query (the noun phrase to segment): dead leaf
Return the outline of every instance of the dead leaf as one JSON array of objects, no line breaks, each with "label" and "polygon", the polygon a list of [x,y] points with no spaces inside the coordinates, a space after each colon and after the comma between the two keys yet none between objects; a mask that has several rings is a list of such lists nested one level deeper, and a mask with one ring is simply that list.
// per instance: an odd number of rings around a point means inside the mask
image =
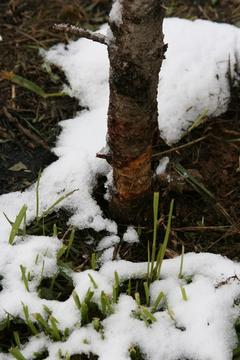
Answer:
[{"label": "dead leaf", "polygon": [[28,170],[27,169],[26,165],[21,162],[19,162],[17,163],[8,169],[8,170],[12,171],[17,172],[24,170]]}]

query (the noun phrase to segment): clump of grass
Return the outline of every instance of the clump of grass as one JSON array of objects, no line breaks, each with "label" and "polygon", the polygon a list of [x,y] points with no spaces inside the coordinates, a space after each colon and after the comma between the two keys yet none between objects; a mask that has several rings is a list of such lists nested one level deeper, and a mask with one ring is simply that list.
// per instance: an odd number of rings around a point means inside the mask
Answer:
[{"label": "clump of grass", "polygon": [[101,305],[97,304],[92,298],[93,298],[94,292],[89,288],[84,298],[84,300],[80,300],[79,296],[75,290],[73,291],[72,296],[75,304],[81,316],[81,325],[83,326],[93,322],[95,327],[96,327],[97,322],[99,322],[99,327],[98,325],[99,330],[101,328],[100,323],[108,314],[108,305],[109,305],[106,300],[102,298],[102,293],[101,296]]},{"label": "clump of grass", "polygon": [[159,193],[154,193],[153,204],[153,222],[154,220],[153,236],[152,251],[150,256],[150,246],[148,246],[148,263],[147,280],[148,284],[160,278],[162,264],[166,250],[169,239],[170,234],[172,217],[173,213],[174,200],[171,201],[168,217],[168,221],[163,242],[159,247],[157,252],[157,237],[158,219],[159,197]]},{"label": "clump of grass", "polygon": [[132,312],[132,314],[135,318],[139,320],[144,321],[145,325],[148,326],[152,325],[153,323],[157,321],[157,319],[156,318],[148,308],[144,306],[139,304],[139,301],[140,297],[138,298],[137,294],[136,296],[136,301],[138,304],[138,308],[137,310]]},{"label": "clump of grass", "polygon": [[129,355],[131,360],[144,360],[145,358],[139,346],[133,345],[129,348],[129,351],[128,349]]},{"label": "clump of grass", "polygon": [[58,321],[54,316],[53,318],[52,313],[50,309],[46,306],[43,307],[45,315],[44,317],[39,313],[31,314],[30,316],[29,310],[27,305],[23,304],[22,303],[23,309],[23,311],[25,319],[24,320],[25,324],[28,328],[32,335],[34,336],[40,333],[40,332],[44,332],[52,341],[65,341],[69,335],[69,331],[67,328],[63,333],[58,327]]},{"label": "clump of grass", "polygon": [[29,337],[29,336],[33,335],[31,331],[24,320],[18,317],[15,317],[9,314],[7,314],[6,318],[1,321],[0,324],[0,352],[7,353],[13,348],[19,348],[19,347],[27,342]]},{"label": "clump of grass", "polygon": [[40,330],[44,332],[52,341],[65,341],[68,336],[69,336],[69,330],[67,329],[63,332],[60,331],[58,327],[58,320],[54,317],[52,316],[50,311],[45,306],[45,311],[47,315],[46,320],[40,313],[34,314],[34,316]]},{"label": "clump of grass", "polygon": [[101,336],[103,336],[103,329],[101,321],[110,315],[114,312],[114,306],[118,301],[120,293],[120,280],[117,272],[115,270],[114,277],[114,282],[112,291],[112,295],[108,295],[103,291],[101,291],[99,301],[93,300],[94,292],[98,289],[98,285],[93,277],[90,273],[88,275],[93,288],[89,288],[83,300],[81,301],[77,292],[74,290],[72,294],[73,299],[76,306],[80,313],[81,317],[81,325],[83,326],[92,323],[94,328],[101,333]]}]

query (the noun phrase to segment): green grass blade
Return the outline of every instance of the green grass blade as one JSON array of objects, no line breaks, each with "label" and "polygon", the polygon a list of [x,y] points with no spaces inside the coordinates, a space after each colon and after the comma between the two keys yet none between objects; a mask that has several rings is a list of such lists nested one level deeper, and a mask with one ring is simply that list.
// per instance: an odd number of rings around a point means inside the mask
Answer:
[{"label": "green grass blade", "polygon": [[118,273],[115,270],[114,275],[114,277],[115,281],[114,279],[113,292],[113,302],[116,303],[117,303],[117,302],[119,295],[119,290],[120,282]]},{"label": "green grass blade", "polygon": [[36,327],[32,321],[31,320],[29,316],[29,313],[28,306],[23,303],[22,302],[24,317],[25,315],[25,321],[30,330],[33,335],[37,335],[38,333],[38,331]]},{"label": "green grass blade", "polygon": [[151,261],[150,248],[150,244],[148,240],[147,251],[147,278],[149,282],[150,278],[150,269]]},{"label": "green grass blade", "polygon": [[183,300],[186,301],[188,300],[187,297],[186,291],[184,287],[180,286],[182,297]]},{"label": "green grass blade", "polygon": [[26,267],[25,267],[22,265],[20,265],[20,268],[22,276],[22,280],[27,291],[29,292],[29,288],[28,283],[28,281],[29,283],[28,278],[26,274]]},{"label": "green grass blade", "polygon": [[153,313],[156,312],[161,302],[161,301],[165,299],[165,294],[162,292],[160,292],[153,304],[151,308],[151,310]]},{"label": "green grass blade", "polygon": [[101,307],[102,314],[103,313],[105,316],[107,313],[107,308],[106,295],[103,290],[101,293],[100,299]]},{"label": "green grass blade", "polygon": [[46,98],[46,94],[44,90],[36,84],[33,82],[19,75],[17,75],[13,72],[9,72],[5,71],[0,73],[0,77],[6,80],[8,80],[30,91],[35,93],[40,96],[44,98]]},{"label": "green grass blade", "polygon": [[35,314],[35,318],[36,320],[46,333],[46,334],[51,336],[51,329],[47,322],[42,316],[40,313],[36,313],[38,314]]},{"label": "green grass blade", "polygon": [[11,226],[15,223],[14,222],[10,220],[8,216],[3,212],[3,214],[6,219]]},{"label": "green grass blade", "polygon": [[167,304],[167,311],[170,318],[174,321],[175,321],[175,317],[174,319],[175,315],[174,312]]},{"label": "green grass blade", "polygon": [[140,296],[139,292],[136,292],[135,295],[135,300],[138,306],[142,305],[141,304]]},{"label": "green grass blade", "polygon": [[156,267],[156,278],[159,279],[160,277],[161,268],[163,260],[166,250],[170,234],[172,217],[174,204],[174,200],[172,200],[170,206],[170,210],[169,210],[167,227],[166,229],[163,243],[159,250],[157,258]]},{"label": "green grass blade", "polygon": [[12,245],[19,231],[21,225],[26,215],[27,210],[27,206],[25,205],[23,205],[23,206],[20,210],[13,224],[12,223],[12,228],[9,236],[9,240],[8,241],[10,245]]},{"label": "green grass blade", "polygon": [[190,174],[187,171],[180,163],[176,163],[174,167],[175,167],[175,169],[190,185],[198,192],[202,195],[204,195],[209,199],[216,202],[215,197],[203,184]]},{"label": "green grass blade", "polygon": [[65,194],[60,197],[51,205],[46,209],[48,210],[45,210],[39,219],[43,218],[48,216],[50,212],[54,209],[54,207],[64,200],[68,197],[72,195],[75,192],[79,190],[80,189],[77,189],[73,190]]},{"label": "green grass blade", "polygon": [[143,307],[142,306],[142,310],[141,310],[145,317],[152,323],[157,321],[156,317],[149,311],[148,310],[147,308]]},{"label": "green grass blade", "polygon": [[36,184],[36,220],[38,224],[39,218],[39,187],[40,183],[41,173],[39,170],[39,172]]},{"label": "green grass blade", "polygon": [[146,305],[149,306],[150,296],[149,288],[148,283],[148,282],[144,282],[144,288],[146,301]]},{"label": "green grass blade", "polygon": [[27,325],[29,328],[33,335],[37,335],[39,332],[34,324],[30,319],[27,323]]},{"label": "green grass blade", "polygon": [[208,113],[208,109],[205,109],[202,113],[198,115],[198,116],[190,127],[188,128],[187,133],[189,133],[203,123],[206,119]]},{"label": "green grass blade", "polygon": [[154,222],[153,227],[154,225],[153,232],[153,242],[152,246],[151,263],[150,274],[150,278],[152,278],[154,268],[154,264],[156,255],[156,246],[157,234],[158,220],[158,216],[159,198],[159,193],[157,192],[154,193],[153,202],[153,218]]},{"label": "green grass blade", "polygon": [[128,282],[127,295],[131,296],[132,287],[131,282],[131,277]]},{"label": "green grass blade", "polygon": [[0,72],[0,78],[11,81],[12,82],[34,93],[43,98],[54,97],[66,96],[66,93],[61,92],[51,93],[47,93],[38,85],[32,81],[25,78],[12,72],[2,71],[4,72]]},{"label": "green grass blade", "polygon": [[111,314],[112,312],[112,304],[109,298],[105,293],[103,290],[101,293],[100,300],[101,306],[101,310],[103,314],[103,315],[107,316]]},{"label": "green grass blade", "polygon": [[84,325],[88,323],[89,323],[89,310],[88,305],[84,302],[83,301],[81,308],[81,324]]},{"label": "green grass blade", "polygon": [[91,274],[89,272],[88,276],[92,284],[94,289],[97,289],[98,287],[98,286]]},{"label": "green grass blade", "polygon": [[57,237],[58,231],[56,223],[54,223],[53,226],[53,237]]},{"label": "green grass blade", "polygon": [[95,252],[91,254],[91,268],[92,270],[96,270],[97,266],[97,256]]},{"label": "green grass blade", "polygon": [[58,321],[57,320],[57,319],[52,316],[50,316],[49,320],[51,324],[52,336],[52,337],[54,340],[55,341],[60,341],[61,339],[60,331],[59,330],[57,326]]},{"label": "green grass blade", "polygon": [[79,297],[75,290],[74,290],[72,294],[73,299],[75,303],[75,304],[79,311],[81,311],[81,302]]},{"label": "green grass blade", "polygon": [[70,250],[71,250],[75,236],[75,229],[74,227],[71,231],[70,236],[68,242],[66,256],[66,258],[68,258]]},{"label": "green grass blade", "polygon": [[116,270],[114,273],[114,278],[115,282],[114,280],[114,285],[119,288],[120,284],[120,281],[119,276]]},{"label": "green grass blade", "polygon": [[30,320],[29,319],[29,313],[28,306],[23,303],[22,302],[23,311],[25,318],[26,321]]},{"label": "green grass blade", "polygon": [[89,288],[85,296],[84,302],[87,304],[89,304],[94,294],[94,292]]},{"label": "green grass blade", "polygon": [[18,349],[19,347],[20,349],[21,345],[20,339],[18,331],[14,331],[13,334],[14,340]]},{"label": "green grass blade", "polygon": [[178,276],[179,279],[182,279],[183,277],[183,266],[184,256],[185,248],[183,244],[182,246],[182,250],[181,257],[180,268]]},{"label": "green grass blade", "polygon": [[19,350],[16,346],[15,348],[10,349],[10,352],[13,357],[17,360],[27,360]]},{"label": "green grass blade", "polygon": [[68,248],[68,246],[66,245],[62,245],[62,247],[58,250],[57,255],[57,260],[61,260],[60,259],[66,252]]}]

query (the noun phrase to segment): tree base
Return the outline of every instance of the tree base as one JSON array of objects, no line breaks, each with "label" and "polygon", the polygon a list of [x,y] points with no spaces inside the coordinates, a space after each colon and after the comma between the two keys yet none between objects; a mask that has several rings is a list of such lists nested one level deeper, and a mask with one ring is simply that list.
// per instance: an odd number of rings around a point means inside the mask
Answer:
[{"label": "tree base", "polygon": [[132,224],[137,225],[145,226],[153,224],[153,194],[150,192],[143,194],[137,198],[122,201],[114,194],[109,204],[109,208],[112,218],[121,224],[128,225]]}]

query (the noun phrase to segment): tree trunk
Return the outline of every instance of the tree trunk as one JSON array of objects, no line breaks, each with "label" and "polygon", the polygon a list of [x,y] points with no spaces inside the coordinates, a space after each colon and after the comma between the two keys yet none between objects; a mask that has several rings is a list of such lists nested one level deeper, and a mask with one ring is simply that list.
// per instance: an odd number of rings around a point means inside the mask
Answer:
[{"label": "tree trunk", "polygon": [[159,137],[157,101],[157,92],[159,77],[159,73],[165,49],[163,41],[162,24],[164,13],[161,0],[116,0],[110,15],[110,25],[112,36],[108,47],[110,63],[110,99],[108,113],[108,143],[110,150],[110,162],[113,168],[113,183],[112,198],[110,202],[110,206],[113,216],[124,223],[142,223],[146,221],[152,208],[151,184],[152,180],[152,147]]}]

